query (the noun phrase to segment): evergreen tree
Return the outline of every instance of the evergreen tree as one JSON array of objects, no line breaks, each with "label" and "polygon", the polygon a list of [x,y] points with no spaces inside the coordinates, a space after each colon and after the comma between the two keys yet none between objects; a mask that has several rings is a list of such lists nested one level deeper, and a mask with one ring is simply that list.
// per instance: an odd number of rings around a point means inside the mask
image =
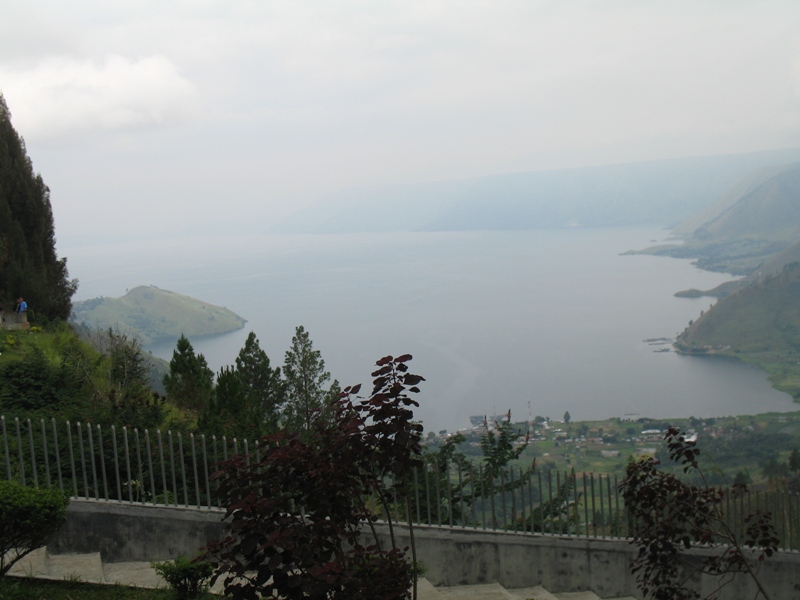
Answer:
[{"label": "evergreen tree", "polygon": [[179,407],[201,412],[210,405],[214,389],[214,375],[202,354],[196,355],[191,344],[183,334],[178,341],[170,363],[169,373],[164,376],[163,383],[169,399]]},{"label": "evergreen tree", "polygon": [[279,410],[285,399],[284,385],[280,377],[280,368],[272,369],[267,355],[260,347],[257,337],[251,332],[246,341],[245,346],[241,349],[233,367],[229,366],[223,367],[218,374],[215,393],[210,405],[201,417],[200,428],[207,433],[231,435],[251,439],[276,431],[278,427]]},{"label": "evergreen tree", "polygon": [[286,399],[285,385],[281,379],[281,372],[279,367],[271,368],[268,356],[260,347],[258,339],[251,331],[236,360],[236,373],[240,380],[244,399],[244,405],[252,418],[257,422],[264,424],[264,432],[271,432],[277,429],[280,410]]},{"label": "evergreen tree", "polygon": [[163,417],[164,406],[163,398],[150,390],[150,368],[139,341],[124,334],[108,329],[105,352],[108,364],[108,382],[110,386],[108,394],[112,420],[117,424],[144,429],[158,427]]},{"label": "evergreen tree", "polygon": [[259,345],[257,335],[251,331],[244,346],[236,358],[236,365],[223,367],[217,375],[217,386],[211,403],[200,419],[200,428],[209,434],[228,435],[252,439],[276,431],[278,427],[279,412],[285,398],[284,388],[280,368],[273,369],[270,365],[269,358]]},{"label": "evergreen tree", "polygon": [[35,174],[23,141],[11,125],[11,115],[4,99],[0,94],[0,308],[11,310],[17,297],[23,297],[28,302],[30,314],[46,318],[67,320],[71,311],[72,298],[77,288],[77,280],[69,280],[65,258],[58,259],[55,247],[55,233],[49,190],[39,174]]},{"label": "evergreen tree", "polygon": [[201,431],[209,435],[226,436],[253,439],[259,434],[254,430],[253,425],[242,413],[244,398],[241,382],[234,368],[230,366],[222,367],[217,375],[216,386],[208,404],[198,417],[198,426]]},{"label": "evergreen tree", "polygon": [[320,351],[313,349],[313,344],[303,326],[298,326],[292,340],[291,347],[286,353],[283,370],[286,388],[286,402],[283,414],[283,424],[287,429],[298,432],[305,436],[311,431],[312,425],[317,418],[326,418],[332,401],[340,392],[338,381],[334,380],[330,388],[325,387],[330,378],[330,373],[326,371]]}]

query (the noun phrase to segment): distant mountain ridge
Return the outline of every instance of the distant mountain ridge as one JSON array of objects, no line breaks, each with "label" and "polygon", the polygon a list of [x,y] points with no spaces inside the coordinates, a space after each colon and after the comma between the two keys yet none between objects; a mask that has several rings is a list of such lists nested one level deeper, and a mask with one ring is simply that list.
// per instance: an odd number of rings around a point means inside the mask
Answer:
[{"label": "distant mountain ridge", "polygon": [[210,304],[187,296],[152,286],[140,286],[132,289],[122,298],[95,298],[74,303],[71,319],[76,323],[103,330],[110,328],[135,337],[143,344],[166,340],[176,340],[182,335],[189,337],[226,333],[243,328],[246,320],[228,309]]},{"label": "distant mountain ridge", "polygon": [[404,231],[500,230],[575,227],[674,226],[709,208],[722,195],[754,170],[800,160],[800,148],[767,152],[662,160],[584,168],[501,174],[452,181],[376,186],[342,190],[325,196],[312,206],[275,225],[274,231],[312,233],[338,233]]}]

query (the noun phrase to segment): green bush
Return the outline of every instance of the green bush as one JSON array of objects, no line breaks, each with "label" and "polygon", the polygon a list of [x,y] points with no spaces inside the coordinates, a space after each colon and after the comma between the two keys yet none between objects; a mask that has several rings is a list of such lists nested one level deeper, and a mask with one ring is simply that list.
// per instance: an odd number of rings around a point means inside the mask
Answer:
[{"label": "green bush", "polygon": [[69,497],[55,488],[32,488],[10,481],[0,481],[0,576],[4,575],[20,559],[32,551],[45,545],[47,541],[66,522],[66,509],[69,502]]},{"label": "green bush", "polygon": [[213,572],[213,567],[209,562],[202,560],[190,560],[180,554],[175,560],[158,563],[151,563],[151,565],[160,576],[165,579],[169,586],[174,592],[177,600],[192,600],[202,597],[209,588],[209,580]]}]

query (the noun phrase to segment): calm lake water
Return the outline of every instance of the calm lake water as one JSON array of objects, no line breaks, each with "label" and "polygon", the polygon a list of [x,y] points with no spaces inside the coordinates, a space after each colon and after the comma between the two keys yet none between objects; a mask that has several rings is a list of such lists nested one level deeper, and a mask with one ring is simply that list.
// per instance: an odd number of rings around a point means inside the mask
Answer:
[{"label": "calm lake water", "polygon": [[[761,371],[726,359],[680,356],[644,342],[647,338],[674,337],[713,300],[674,298],[674,292],[692,287],[707,289],[731,278],[698,270],[687,261],[649,256],[620,256],[626,250],[642,248],[666,238],[668,231],[643,229],[569,230],[547,231],[206,237],[59,249],[68,258],[70,274],[81,281],[76,299],[123,295],[127,288],[151,284],[230,308],[250,321],[242,332],[191,341],[214,370],[233,362],[249,331],[254,331],[274,364],[281,364],[297,324],[305,327],[332,374],[343,386],[368,382],[374,361],[387,354],[413,353],[411,370],[425,377],[417,413],[428,431],[469,427],[469,415],[506,413],[522,420],[530,414],[560,418],[568,410],[573,420],[610,418],[629,413],[658,418],[747,414],[798,409],[789,396],[773,390]],[[157,356],[171,358],[174,341],[149,348]]]}]

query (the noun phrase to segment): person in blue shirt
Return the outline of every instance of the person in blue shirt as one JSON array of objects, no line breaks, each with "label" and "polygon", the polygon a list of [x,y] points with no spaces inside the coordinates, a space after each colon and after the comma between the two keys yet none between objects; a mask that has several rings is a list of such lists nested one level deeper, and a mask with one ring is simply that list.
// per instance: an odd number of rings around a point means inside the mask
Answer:
[{"label": "person in blue shirt", "polygon": [[19,297],[16,309],[16,312],[22,314],[27,312],[27,304],[22,297]]}]

